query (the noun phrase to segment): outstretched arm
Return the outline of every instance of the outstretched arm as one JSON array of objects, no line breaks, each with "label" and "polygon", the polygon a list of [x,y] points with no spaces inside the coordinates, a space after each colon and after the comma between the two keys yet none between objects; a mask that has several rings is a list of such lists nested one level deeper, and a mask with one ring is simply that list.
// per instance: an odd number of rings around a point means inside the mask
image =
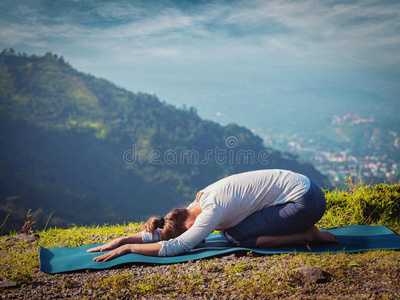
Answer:
[{"label": "outstretched arm", "polygon": [[112,250],[123,245],[128,244],[143,244],[142,236],[140,232],[130,236],[118,238],[104,245],[89,249],[87,252],[99,252],[110,250]]},{"label": "outstretched arm", "polygon": [[162,247],[162,245],[158,243],[151,243],[149,244],[127,244],[119,247],[115,249],[100,256],[94,258],[93,261],[98,261],[96,262],[102,261],[106,262],[120,256],[130,253],[134,253],[146,255],[151,256],[158,256],[159,251]]}]

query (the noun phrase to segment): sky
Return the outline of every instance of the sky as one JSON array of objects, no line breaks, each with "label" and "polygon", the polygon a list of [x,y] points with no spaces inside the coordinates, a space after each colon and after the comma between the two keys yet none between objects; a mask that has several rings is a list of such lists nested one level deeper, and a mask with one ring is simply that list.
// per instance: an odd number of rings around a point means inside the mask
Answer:
[{"label": "sky", "polygon": [[[200,116],[222,122],[233,122],[239,115],[229,115],[229,109],[239,103],[251,106],[273,97],[284,99],[300,93],[317,93],[326,87],[327,94],[340,90],[358,92],[363,95],[369,94],[383,101],[399,102],[400,86],[400,1],[370,0],[355,1],[307,0],[287,1],[283,0],[207,1],[144,1],[42,0],[0,0],[0,49],[12,47],[17,52],[25,52],[29,55],[51,52],[61,56],[77,70],[104,78],[129,91],[155,94],[161,100],[179,106],[195,106]],[[251,124],[251,115],[239,121],[243,125]]]}]

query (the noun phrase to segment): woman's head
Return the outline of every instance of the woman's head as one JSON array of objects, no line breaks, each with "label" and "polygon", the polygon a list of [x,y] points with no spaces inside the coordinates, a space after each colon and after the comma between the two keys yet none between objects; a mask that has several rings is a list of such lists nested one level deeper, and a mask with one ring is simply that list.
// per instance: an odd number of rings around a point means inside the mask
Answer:
[{"label": "woman's head", "polygon": [[185,207],[180,209],[175,209],[165,216],[167,217],[159,219],[154,217],[149,219],[144,225],[142,229],[147,232],[152,232],[158,228],[162,228],[161,237],[162,240],[168,240],[177,237],[183,233],[187,230],[186,223],[189,216],[189,212]]}]

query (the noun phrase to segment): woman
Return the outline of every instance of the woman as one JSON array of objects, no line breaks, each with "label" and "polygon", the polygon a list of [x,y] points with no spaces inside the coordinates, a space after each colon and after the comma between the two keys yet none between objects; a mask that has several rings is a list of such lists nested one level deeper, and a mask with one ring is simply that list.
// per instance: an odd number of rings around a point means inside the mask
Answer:
[{"label": "woman", "polygon": [[96,261],[107,261],[119,256],[129,253],[135,253],[154,256],[174,256],[191,250],[215,230],[220,230],[221,234],[232,244],[248,247],[275,247],[300,244],[310,244],[324,242],[338,242],[337,237],[329,232],[321,232],[314,226],[324,214],[326,207],[326,201],[322,190],[312,181],[303,175],[285,170],[259,170],[230,176],[218,181],[202,190],[196,195],[196,200],[185,209],[176,209],[169,213],[164,219],[150,218],[144,225],[144,231],[128,237],[122,237],[104,245],[88,250],[90,252],[113,250],[93,259]]}]

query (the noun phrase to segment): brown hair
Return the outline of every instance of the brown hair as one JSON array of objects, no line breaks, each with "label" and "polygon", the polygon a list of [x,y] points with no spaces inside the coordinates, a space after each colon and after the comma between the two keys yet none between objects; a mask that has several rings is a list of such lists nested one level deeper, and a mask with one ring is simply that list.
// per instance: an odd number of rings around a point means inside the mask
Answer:
[{"label": "brown hair", "polygon": [[158,228],[162,228],[161,237],[162,240],[168,240],[177,237],[183,233],[187,230],[185,223],[189,215],[189,211],[185,208],[175,209],[166,215],[165,219],[160,217],[160,219],[153,217],[148,219],[148,221],[143,225],[142,230],[148,232],[152,232]]}]

